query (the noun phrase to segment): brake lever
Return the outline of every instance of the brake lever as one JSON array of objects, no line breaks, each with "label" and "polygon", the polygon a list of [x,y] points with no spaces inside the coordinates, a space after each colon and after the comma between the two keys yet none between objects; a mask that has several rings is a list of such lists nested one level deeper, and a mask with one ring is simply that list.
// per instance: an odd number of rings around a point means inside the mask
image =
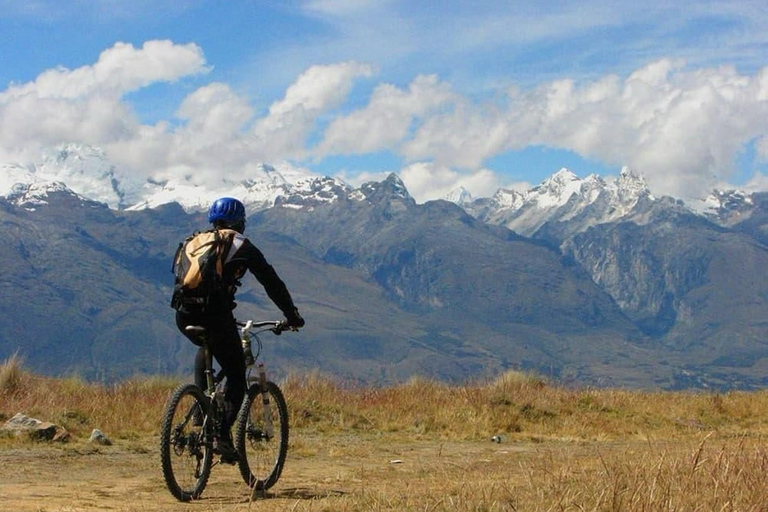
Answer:
[{"label": "brake lever", "polygon": [[299,328],[297,327],[287,325],[287,323],[283,321],[279,325],[274,328],[270,329],[275,335],[281,335],[282,332],[290,330],[290,331],[297,332],[299,331]]}]

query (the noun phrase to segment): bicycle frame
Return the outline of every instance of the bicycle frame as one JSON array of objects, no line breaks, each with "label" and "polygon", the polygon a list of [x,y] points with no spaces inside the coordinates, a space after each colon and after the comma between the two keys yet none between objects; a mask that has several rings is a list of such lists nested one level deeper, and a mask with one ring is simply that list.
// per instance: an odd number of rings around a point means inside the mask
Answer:
[{"label": "bicycle frame", "polygon": [[221,395],[217,385],[224,379],[221,375],[217,376],[214,371],[213,362],[213,356],[208,343],[204,328],[197,326],[189,326],[185,329],[189,332],[197,333],[201,340],[203,345],[205,364],[205,369],[204,371],[206,383],[206,389],[203,390],[204,394],[209,400],[209,409],[206,415],[206,424],[212,413],[218,422],[222,407],[220,403]]},{"label": "bicycle frame", "polygon": [[[274,428],[272,420],[271,407],[267,385],[266,369],[263,361],[258,361],[257,368],[258,377],[251,377],[250,372],[254,363],[257,361],[261,353],[262,344],[258,334],[267,330],[270,330],[278,334],[282,331],[283,322],[261,322],[255,323],[250,320],[244,323],[240,329],[241,335],[241,340],[247,364],[250,357],[251,364],[247,366],[247,371],[246,380],[248,384],[258,382],[260,387],[264,409],[264,419],[266,432],[267,436],[271,438],[274,434]],[[256,355],[253,357],[251,346],[251,335],[256,339],[258,348]],[[255,332],[251,332],[251,329],[261,329]]]},{"label": "bicycle frame", "polygon": [[[171,494],[182,502],[198,499],[206,486],[212,467],[222,461],[213,462],[214,444],[224,413],[222,384],[225,378],[223,371],[215,372],[212,352],[207,342],[205,330],[202,326],[187,326],[187,332],[201,341],[205,358],[205,390],[194,384],[180,384],[170,395],[163,410],[160,440],[160,456],[164,480]],[[239,323],[243,354],[247,361],[246,384],[247,392],[237,414],[235,425],[235,445],[240,457],[236,462],[243,480],[255,491],[262,491],[274,485],[280,477],[287,453],[289,435],[287,403],[279,387],[267,379],[264,363],[258,360],[263,345],[257,334],[267,330],[279,335],[286,327],[283,322],[249,322]],[[256,340],[256,357],[251,351],[251,339]],[[250,375],[256,365],[257,376]]]}]

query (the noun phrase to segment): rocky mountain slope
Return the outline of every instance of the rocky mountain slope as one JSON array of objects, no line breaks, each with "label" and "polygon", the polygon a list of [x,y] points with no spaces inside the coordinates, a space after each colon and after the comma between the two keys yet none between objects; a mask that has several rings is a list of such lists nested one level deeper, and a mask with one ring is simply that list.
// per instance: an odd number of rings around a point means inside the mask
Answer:
[{"label": "rocky mountain slope", "polygon": [[463,205],[467,211],[492,224],[501,224],[557,248],[590,276],[616,303],[640,330],[669,352],[671,358],[688,367],[689,374],[727,382],[734,377],[732,367],[751,368],[757,376],[765,369],[768,346],[766,339],[766,303],[768,252],[766,241],[768,226],[765,215],[766,195],[716,191],[708,198],[692,207],[668,197],[654,197],[638,175],[625,168],[615,182],[607,182],[593,175],[582,180],[564,169],[529,192],[500,191],[491,200],[477,200]]},{"label": "rocky mountain slope", "polygon": [[[562,263],[558,252],[475,220],[447,201],[416,205],[395,176],[382,183],[372,183],[332,203],[318,203],[310,208],[272,208],[250,218],[248,232],[284,278],[309,322],[302,334],[280,338],[270,355],[283,371],[318,368],[349,379],[384,383],[418,374],[450,380],[477,378],[511,368],[533,369],[569,380],[619,382],[591,368],[590,358],[611,347],[609,359],[626,368],[624,382],[649,383],[626,352],[643,338],[606,295],[589,278]],[[192,347],[176,333],[168,303],[170,284],[169,261],[179,239],[204,223],[203,215],[186,213],[177,205],[133,212],[113,210],[66,191],[54,191],[32,209],[1,202],[0,229],[6,241],[0,248],[4,260],[0,317],[0,358],[19,350],[35,369],[54,374],[75,372],[90,378],[112,378],[140,372],[177,372],[189,367]],[[240,293],[239,317],[274,317],[278,313],[251,279]]]},{"label": "rocky mountain slope", "polygon": [[[488,376],[510,368],[529,369],[572,383],[628,386],[750,388],[768,384],[768,299],[765,194],[719,193],[693,208],[669,197],[654,197],[637,174],[625,169],[615,181],[593,176],[581,179],[564,169],[528,192],[500,191],[492,198],[474,199],[460,190],[450,200],[416,204],[397,175],[355,188],[334,179],[292,175],[290,180],[273,168],[262,165],[263,176],[229,186],[249,203],[248,233],[287,282],[309,323],[304,333],[276,340],[269,357],[281,372],[318,368],[348,379],[379,383],[405,379],[414,373],[453,381]],[[139,372],[189,372],[192,348],[175,330],[167,303],[170,290],[170,259],[178,241],[191,231],[205,227],[203,190],[186,191],[177,184],[143,184],[155,192],[141,197],[116,170],[93,163],[102,156],[68,149],[44,164],[32,166],[6,165],[0,173],[0,231],[6,243],[1,245],[0,359],[18,350],[38,370],[56,374],[76,372],[90,378],[114,378]],[[245,282],[237,312],[240,317],[274,317],[277,313],[253,279]],[[176,194],[185,196],[184,204],[154,205]],[[74,190],[57,177],[91,184]],[[87,194],[112,200],[94,202]]]}]

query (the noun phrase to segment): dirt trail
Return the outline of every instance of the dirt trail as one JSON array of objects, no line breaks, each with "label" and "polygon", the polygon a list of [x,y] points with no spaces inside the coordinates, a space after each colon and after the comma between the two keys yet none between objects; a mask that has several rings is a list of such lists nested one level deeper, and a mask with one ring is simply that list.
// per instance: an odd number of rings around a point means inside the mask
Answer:
[{"label": "dirt trail", "polygon": [[478,442],[444,443],[434,441],[394,442],[374,437],[329,436],[297,437],[292,442],[286,467],[280,480],[267,494],[251,498],[235,466],[216,465],[201,500],[188,504],[178,503],[166,489],[161,475],[156,439],[96,448],[82,443],[62,446],[29,445],[0,448],[0,511],[16,512],[147,511],[190,510],[199,511],[218,510],[366,510],[374,507],[383,510],[407,507],[408,496],[432,492],[443,483],[461,478],[468,483],[485,480],[502,467],[508,467],[515,457],[531,451],[531,447]]}]

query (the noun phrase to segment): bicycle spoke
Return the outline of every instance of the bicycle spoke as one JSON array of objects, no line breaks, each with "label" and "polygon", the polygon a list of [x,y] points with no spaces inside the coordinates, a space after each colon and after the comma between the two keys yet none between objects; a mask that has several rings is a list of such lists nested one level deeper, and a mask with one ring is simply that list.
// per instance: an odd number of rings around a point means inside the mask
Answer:
[{"label": "bicycle spoke", "polygon": [[204,414],[202,405],[204,398],[202,392],[195,385],[187,385],[177,389],[169,401],[164,412],[163,427],[161,434],[161,458],[165,480],[170,491],[178,500],[185,501],[199,497],[207,482],[210,471],[212,454],[207,442],[203,420]]},{"label": "bicycle spoke", "polygon": [[[258,386],[253,386],[246,397],[238,417],[235,442],[241,454],[240,471],[246,483],[258,490],[266,489],[275,484],[281,473],[288,446],[288,423],[287,408],[281,392],[274,383],[268,382],[267,387],[270,403],[268,416]],[[271,430],[273,435],[267,434]]]}]

